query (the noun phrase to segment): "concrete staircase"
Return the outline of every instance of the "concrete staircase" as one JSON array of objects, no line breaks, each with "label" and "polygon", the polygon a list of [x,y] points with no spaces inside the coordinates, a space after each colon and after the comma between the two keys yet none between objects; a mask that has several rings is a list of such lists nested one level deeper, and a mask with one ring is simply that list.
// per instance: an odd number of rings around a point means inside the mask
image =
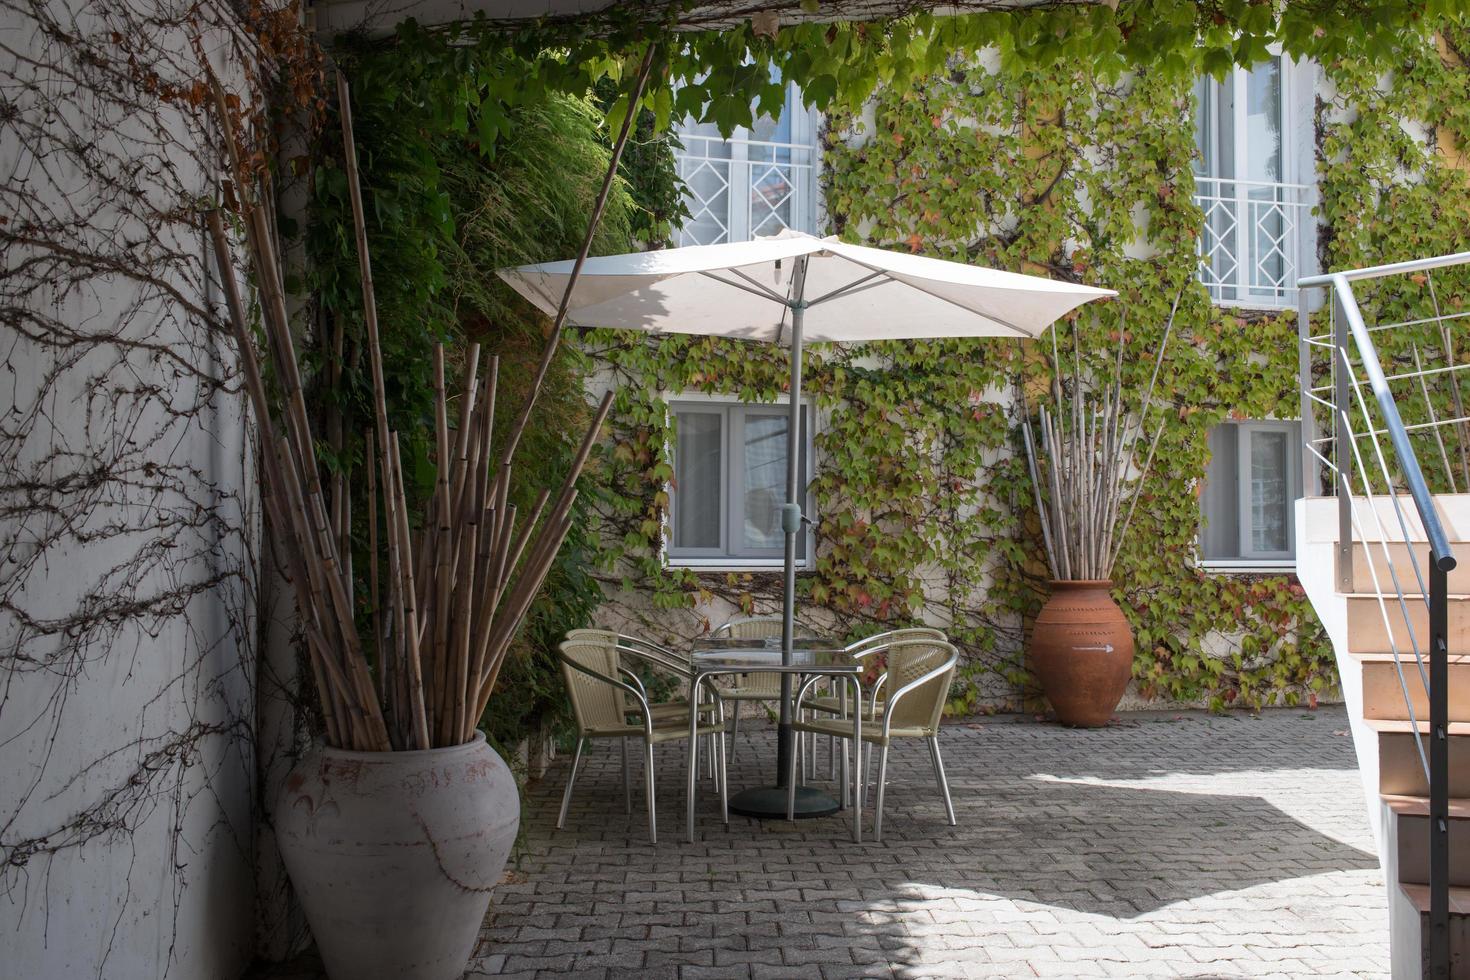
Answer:
[{"label": "concrete staircase", "polygon": [[[1413,731],[1416,723],[1427,742],[1429,706],[1403,613],[1388,568],[1391,561],[1405,596],[1414,635],[1427,656],[1428,625],[1425,605],[1409,556],[1412,549],[1427,580],[1427,546],[1416,520],[1411,519],[1406,542],[1388,499],[1377,498],[1382,527],[1391,529],[1387,559],[1382,544],[1372,543],[1372,570],[1363,543],[1353,546],[1353,592],[1337,590],[1337,501],[1333,498],[1308,498],[1297,503],[1297,573],[1333,643],[1388,892],[1394,978],[1423,977],[1423,935],[1427,933],[1429,865],[1428,787]],[[1435,500],[1460,565],[1449,576],[1449,631],[1451,976],[1470,977],[1470,495],[1439,495]],[[1376,534],[1378,525],[1365,510],[1359,513],[1359,526]],[[1413,502],[1403,499],[1405,513],[1413,516]],[[1374,589],[1374,571],[1383,599]]]}]

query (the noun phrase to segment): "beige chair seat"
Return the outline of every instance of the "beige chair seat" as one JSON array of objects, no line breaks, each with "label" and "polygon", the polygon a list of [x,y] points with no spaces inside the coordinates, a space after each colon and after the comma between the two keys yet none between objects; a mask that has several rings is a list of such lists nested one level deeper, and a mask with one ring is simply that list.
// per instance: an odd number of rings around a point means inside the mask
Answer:
[{"label": "beige chair seat", "polygon": [[[650,704],[650,714],[656,726],[664,721],[679,720],[687,727],[689,716],[689,708],[687,698],[674,701]],[[717,706],[713,703],[704,703],[700,707],[701,714],[713,716],[717,712]]]},{"label": "beige chair seat", "polygon": [[[888,739],[884,737],[881,728],[871,723],[865,717],[862,735],[862,741],[882,746],[888,744],[892,738],[916,737],[929,738],[938,734],[937,730],[920,726],[890,727]],[[796,730],[844,738],[851,738],[853,730],[852,722],[848,720],[824,718],[793,722],[792,729]]]},{"label": "beige chair seat", "polygon": [[[655,721],[652,728],[651,743],[656,744],[688,738],[689,732],[687,714],[683,719],[673,718]],[[645,731],[642,724],[629,724],[622,726],[588,728],[585,733],[587,737],[645,737]],[[723,731],[719,726],[711,723],[700,725],[697,731],[698,735],[709,735]]]},{"label": "beige chair seat", "polygon": [[[842,698],[834,696],[819,696],[806,699],[803,703],[803,709],[815,710],[834,715],[844,715],[852,709],[852,697],[848,698],[845,708]],[[885,703],[881,700],[874,705],[870,705],[864,716],[865,723],[870,718],[880,717],[885,712]],[[849,723],[847,727],[849,731],[851,727]]]}]

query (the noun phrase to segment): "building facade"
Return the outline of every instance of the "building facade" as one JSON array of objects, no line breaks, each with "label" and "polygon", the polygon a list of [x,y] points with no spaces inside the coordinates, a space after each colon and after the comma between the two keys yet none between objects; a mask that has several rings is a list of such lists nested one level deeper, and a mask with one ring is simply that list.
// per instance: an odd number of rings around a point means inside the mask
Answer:
[{"label": "building facade", "polygon": [[[1396,218],[1383,203],[1465,179],[1455,163],[1456,125],[1422,97],[1432,86],[1464,84],[1453,42],[1441,39],[1422,61],[1387,77],[1357,65],[1320,66],[1275,56],[1217,79],[1067,77],[1004,67],[994,52],[961,61],[900,91],[881,90],[860,115],[818,118],[789,83],[784,112],[723,139],[708,125],[683,126],[678,164],[690,213],[676,244],[715,244],[791,229],[1114,287],[1123,295],[1114,309],[1062,326],[1062,344],[1112,348],[1122,333],[1131,371],[1151,366],[1177,295],[1176,326],[1164,355],[1164,380],[1146,423],[1163,425],[1160,456],[1114,582],[1138,632],[1137,691],[1143,698],[1216,705],[1308,702],[1334,693],[1331,653],[1294,578],[1294,501],[1304,493],[1296,376],[1297,279],[1330,265],[1433,245],[1420,234],[1395,243]],[[1047,593],[1016,434],[1022,399],[1031,407],[1050,352],[982,341],[814,350],[805,462],[814,527],[802,545],[801,615],[814,625],[846,634],[918,619],[948,628],[969,656],[962,707],[1016,707],[1035,692],[1024,659],[1025,626]],[[779,520],[786,443],[780,353],[703,340],[660,340],[604,358],[599,381],[624,387],[610,485],[620,502],[609,510],[605,620],[685,640],[733,615],[779,609]],[[1365,120],[1390,118],[1415,141],[1370,148],[1344,142]],[[1449,206],[1431,217],[1437,240],[1453,245],[1464,211]],[[1371,154],[1394,157],[1386,173]]]}]

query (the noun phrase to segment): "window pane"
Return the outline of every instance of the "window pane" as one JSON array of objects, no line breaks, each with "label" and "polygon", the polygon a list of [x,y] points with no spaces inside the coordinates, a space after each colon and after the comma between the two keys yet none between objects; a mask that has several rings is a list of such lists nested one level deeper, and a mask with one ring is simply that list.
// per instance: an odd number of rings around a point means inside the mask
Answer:
[{"label": "window pane", "polygon": [[783,414],[766,414],[746,413],[744,422],[743,469],[743,532],[742,547],[746,549],[773,549],[783,547],[784,539],[780,523],[780,507],[785,501],[787,446],[787,417]]},{"label": "window pane", "polygon": [[1201,555],[1206,559],[1232,559],[1240,557],[1237,439],[1239,435],[1239,427],[1228,422],[1212,427],[1208,436],[1210,457],[1200,498],[1202,513]]},{"label": "window pane", "polygon": [[1255,431],[1250,434],[1250,484],[1251,550],[1257,552],[1284,552],[1289,550],[1287,508],[1291,505],[1289,483],[1290,450],[1287,433],[1282,431]]},{"label": "window pane", "polygon": [[715,413],[679,412],[676,416],[675,478],[673,544],[674,548],[719,548],[722,489],[722,415]]},{"label": "window pane", "polygon": [[1282,180],[1281,67],[1279,56],[1252,67],[1246,79],[1246,140],[1248,180],[1278,182]]}]

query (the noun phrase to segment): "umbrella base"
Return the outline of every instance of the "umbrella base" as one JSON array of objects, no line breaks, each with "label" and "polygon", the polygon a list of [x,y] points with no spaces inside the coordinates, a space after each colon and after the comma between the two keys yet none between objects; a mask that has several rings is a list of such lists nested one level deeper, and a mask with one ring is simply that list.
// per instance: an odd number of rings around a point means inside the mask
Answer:
[{"label": "umbrella base", "polygon": [[[757,819],[785,819],[787,814],[787,802],[788,792],[785,787],[760,787],[742,791],[729,799],[729,811],[734,814]],[[798,787],[796,791],[794,814],[796,819],[802,819],[829,816],[838,812],[841,808],[837,800],[824,792],[812,787]]]}]

